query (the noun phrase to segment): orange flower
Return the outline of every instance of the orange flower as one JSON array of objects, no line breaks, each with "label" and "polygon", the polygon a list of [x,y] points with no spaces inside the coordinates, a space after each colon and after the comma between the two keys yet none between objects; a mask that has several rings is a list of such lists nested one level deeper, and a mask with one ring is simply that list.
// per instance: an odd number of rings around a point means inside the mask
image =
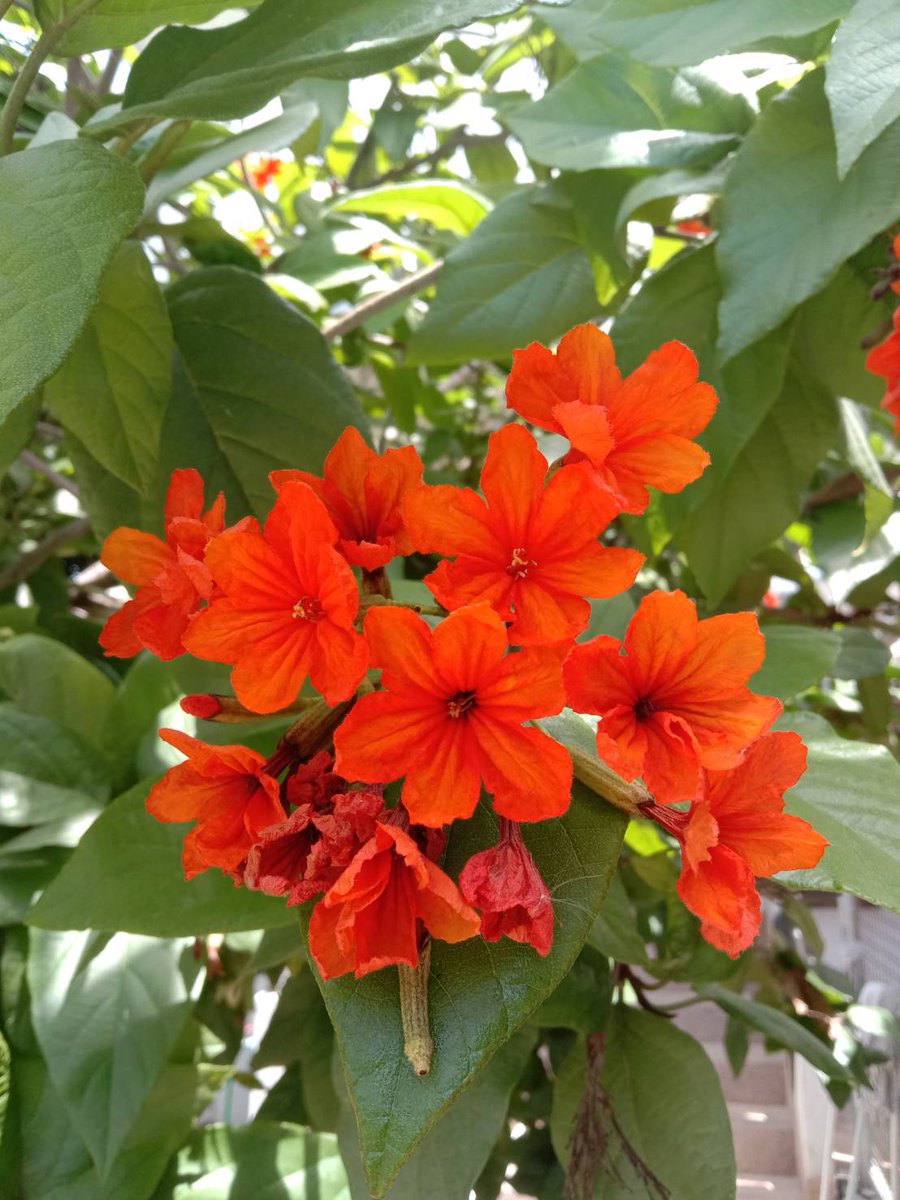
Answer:
[{"label": "orange flower", "polygon": [[410,554],[414,547],[404,527],[400,506],[404,493],[421,482],[423,465],[417,451],[411,446],[386,451],[381,457],[367,446],[359,430],[351,426],[344,431],[325,460],[323,478],[298,470],[279,470],[271,473],[270,478],[276,489],[291,481],[299,481],[309,485],[325,505],[339,532],[338,547],[349,563],[373,572],[398,555]]},{"label": "orange flower", "polygon": [[697,381],[697,360],[691,351],[678,341],[668,342],[654,352],[624,381],[615,363],[615,353],[610,337],[591,324],[576,327],[562,338],[555,354],[538,342],[516,351],[507,384],[507,404],[533,424],[567,436],[573,447],[566,461],[588,460],[601,483],[619,498],[625,511],[642,512],[649,502],[648,485],[667,492],[678,492],[700,475],[710,461],[707,453],[691,440],[706,427],[716,408],[717,396],[711,385]]},{"label": "orange flower", "polygon": [[150,791],[146,803],[147,810],[161,822],[197,821],[197,825],[186,837],[183,856],[185,875],[189,879],[211,866],[232,872],[244,860],[264,829],[285,819],[278,780],[266,771],[266,761],[260,753],[240,745],[207,745],[185,733],[172,729],[162,729],[159,736],[187,756],[186,761],[170,769]]},{"label": "orange flower", "polygon": [[174,470],[167,493],[164,514],[165,541],[147,532],[125,527],[116,528],[106,539],[100,556],[103,564],[125,581],[139,586],[135,597],[108,620],[99,638],[107,656],[129,657],[145,647],[162,659],[171,659],[185,652],[182,639],[191,615],[212,592],[212,579],[202,560],[209,540],[224,530],[225,499],[221,492],[209,510],[203,515],[203,480],[195,469]]},{"label": "orange flower", "polygon": [[680,232],[706,237],[714,231],[707,223],[700,219],[695,218],[679,221],[675,227]]},{"label": "orange flower", "polygon": [[496,811],[515,820],[534,821],[562,814],[570,801],[572,766],[569,754],[544,732],[521,723],[559,712],[564,704],[559,650],[535,646],[508,654],[506,632],[500,618],[484,604],[452,612],[434,631],[410,610],[390,607],[370,610],[364,626],[373,664],[383,667],[382,691],[361,698],[335,733],[336,770],[345,777],[370,782],[388,782],[404,776],[403,801],[413,822],[436,827],[473,814],[483,785],[493,794]]},{"label": "orange flower", "polygon": [[866,358],[866,369],[875,374],[887,378],[887,389],[881,406],[894,417],[894,432],[900,435],[900,307],[892,315],[894,330],[885,341],[871,350]]},{"label": "orange flower", "polygon": [[387,965],[405,963],[415,968],[419,960],[419,921],[433,937],[455,944],[479,933],[479,916],[466,904],[453,881],[421,852],[413,839],[394,824],[377,823],[374,837],[364,845],[313,911],[309,929],[309,948],[325,980],[354,971],[357,978]]},{"label": "orange flower", "polygon": [[602,716],[597,736],[598,755],[629,781],[640,775],[659,801],[672,802],[694,797],[699,788],[701,767],[720,771],[738,765],[743,750],[778,717],[782,707],[777,698],[753,695],[745,685],[764,659],[764,640],[752,613],[724,614],[698,622],[695,605],[680,590],[673,593],[654,592],[643,599],[629,626],[623,643],[605,635],[575,646],[563,670],[569,702],[576,710]]},{"label": "orange flower", "polygon": [[440,603],[450,610],[479,601],[487,602],[505,621],[512,621],[508,639],[515,644],[546,644],[571,639],[587,627],[591,609],[584,596],[609,597],[631,586],[644,557],[634,550],[602,547],[596,538],[618,509],[606,494],[593,485],[587,464],[562,468],[545,484],[547,464],[531,434],[520,425],[508,425],[491,436],[481,482],[486,501],[470,489],[449,486],[421,487],[407,493],[403,507],[404,520],[418,550],[458,556],[455,562],[444,561],[424,580]]},{"label": "orange flower", "polygon": [[518,824],[501,818],[499,840],[496,845],[471,857],[462,870],[459,881],[460,889],[465,899],[482,912],[482,935],[487,941],[496,942],[504,935],[516,941],[530,944],[544,957],[550,952],[553,939],[554,917],[550,893],[524,841]]},{"label": "orange flower", "polygon": [[784,812],[783,793],[796,783],[806,768],[806,748],[800,736],[792,732],[773,732],[762,735],[749,747],[740,763],[731,770],[705,772],[703,796],[693,801],[687,814],[665,809],[660,822],[681,840],[683,864],[677,890],[687,906],[701,919],[701,933],[709,943],[735,957],[748,947],[757,936],[761,922],[760,901],[754,878],[784,870],[810,868],[817,864],[829,843],[804,820]]},{"label": "orange flower", "polygon": [[264,190],[267,185],[278,177],[284,165],[283,161],[276,156],[265,154],[256,154],[248,156],[245,162],[245,167],[249,178],[254,188]]},{"label": "orange flower", "polygon": [[291,704],[307,676],[331,705],[348,698],[356,689],[367,667],[366,641],[353,628],[359,605],[358,588],[351,569],[334,548],[338,533],[320,501],[304,483],[290,483],[282,488],[262,532],[231,533],[216,540],[207,551],[206,564],[223,595],[196,616],[183,640],[188,651],[202,658],[234,664],[232,684],[240,702],[255,712],[272,712]]}]

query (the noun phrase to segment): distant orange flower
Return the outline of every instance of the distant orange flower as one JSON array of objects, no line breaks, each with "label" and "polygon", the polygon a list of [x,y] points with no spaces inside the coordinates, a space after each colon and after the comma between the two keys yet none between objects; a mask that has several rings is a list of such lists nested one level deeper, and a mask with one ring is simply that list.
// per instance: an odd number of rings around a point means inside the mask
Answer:
[{"label": "distant orange flower", "polygon": [[514,644],[546,644],[571,639],[587,627],[591,606],[584,597],[609,597],[630,587],[644,558],[635,550],[602,547],[596,539],[618,509],[605,493],[593,486],[587,464],[562,468],[545,484],[547,464],[531,434],[520,425],[508,425],[492,435],[481,479],[485,500],[470,489],[450,486],[421,487],[408,492],[403,507],[404,520],[418,550],[458,556],[455,562],[444,561],[424,580],[440,603],[450,610],[479,601],[487,602],[504,620],[512,622],[508,637]]},{"label": "distant orange flower", "polygon": [[415,968],[418,962],[421,924],[434,938],[453,943],[465,940],[479,933],[479,917],[463,899],[455,883],[421,852],[411,836],[393,824],[377,823],[374,836],[362,848],[313,911],[309,929],[308,947],[325,980],[353,971],[357,978],[388,965],[404,963]]},{"label": "distant orange flower", "polygon": [[347,699],[357,687],[368,665],[365,641],[353,628],[359,605],[359,591],[350,567],[334,548],[338,534],[322,504],[307,485],[295,482],[283,486],[262,532],[228,533],[210,545],[205,562],[223,595],[195,617],[183,640],[187,649],[199,657],[233,664],[232,684],[240,702],[257,713],[272,712],[289,705],[308,676],[330,705]]},{"label": "distant orange flower", "polygon": [[701,933],[708,942],[736,958],[757,936],[761,923],[760,902],[754,878],[785,870],[815,867],[829,843],[804,820],[784,812],[783,792],[795,784],[805,770],[807,750],[800,736],[792,732],[772,732],[762,735],[748,749],[737,766],[730,770],[705,772],[703,792],[686,813],[666,809],[660,822],[681,840],[683,864],[677,890],[687,906],[701,919]]},{"label": "distant orange flower", "polygon": [[752,613],[725,614],[698,621],[695,604],[680,591],[645,596],[631,621],[623,642],[605,635],[575,646],[564,668],[568,701],[575,710],[601,716],[597,737],[598,755],[629,781],[640,775],[659,801],[672,802],[695,797],[701,782],[701,768],[720,770],[738,765],[743,750],[778,717],[782,707],[777,698],[755,695],[744,685],[763,662],[765,642]]},{"label": "distant orange flower", "polygon": [[101,561],[122,580],[139,586],[136,595],[108,620],[99,638],[107,656],[130,657],[145,647],[162,659],[171,659],[185,652],[182,639],[190,618],[212,591],[212,578],[203,561],[207,543],[224,529],[225,498],[221,492],[209,510],[203,514],[203,480],[195,469],[179,469],[172,474],[164,508],[164,540],[152,534],[121,526],[108,535],[101,552]]},{"label": "distant orange flower", "polygon": [[679,232],[703,236],[707,236],[713,232],[712,228],[703,220],[695,218],[678,221],[676,227]]},{"label": "distant orange flower", "polygon": [[866,358],[866,367],[871,373],[887,378],[887,389],[881,406],[894,417],[894,432],[900,435],[900,307],[893,314],[893,330],[886,340],[871,350]]},{"label": "distant orange flower", "polygon": [[244,860],[264,829],[285,819],[278,780],[266,771],[266,761],[261,754],[241,745],[207,745],[185,733],[172,729],[162,729],[159,736],[187,756],[186,761],[170,769],[148,794],[146,807],[153,816],[164,822],[198,822],[185,839],[183,861],[186,878],[190,878],[212,866],[231,872]]},{"label": "distant orange flower", "polygon": [[346,778],[385,783],[405,776],[402,799],[414,823],[436,827],[473,814],[483,785],[493,794],[496,811],[515,820],[534,821],[562,814],[569,805],[573,764],[566,750],[543,732],[522,722],[558,713],[564,704],[559,650],[534,646],[508,654],[506,631],[499,617],[484,604],[452,612],[434,631],[412,611],[391,607],[373,609],[366,617],[365,632],[374,665],[383,667],[382,691],[361,697],[335,734],[336,770]]},{"label": "distant orange flower", "polygon": [[707,426],[716,408],[717,396],[711,385],[697,381],[697,362],[693,353],[680,342],[670,341],[655,351],[624,381],[615,363],[615,352],[610,338],[592,324],[584,324],[564,335],[555,354],[538,342],[516,351],[507,384],[507,404],[532,424],[567,436],[573,448],[565,461],[588,460],[601,483],[620,499],[625,512],[642,512],[649,502],[648,485],[666,492],[678,492],[699,476],[709,463],[709,455],[692,440]]},{"label": "distant orange flower", "polygon": [[371,572],[383,566],[396,556],[409,554],[414,547],[404,527],[400,506],[404,493],[421,482],[423,466],[419,453],[411,446],[389,450],[380,456],[366,444],[358,429],[351,426],[344,431],[325,460],[323,478],[304,471],[287,469],[272,472],[270,478],[276,489],[291,481],[299,481],[309,485],[325,505],[339,532],[338,548],[350,563]]},{"label": "distant orange flower", "polygon": [[531,944],[543,957],[549,953],[553,942],[554,915],[550,893],[524,841],[518,824],[501,817],[499,841],[496,845],[471,857],[460,872],[459,886],[464,898],[482,912],[482,935],[487,941],[496,942],[504,935],[516,941]]},{"label": "distant orange flower", "polygon": [[278,177],[284,165],[283,161],[278,157],[267,154],[256,154],[248,156],[245,160],[245,168],[253,187],[259,190],[264,190],[267,185]]}]

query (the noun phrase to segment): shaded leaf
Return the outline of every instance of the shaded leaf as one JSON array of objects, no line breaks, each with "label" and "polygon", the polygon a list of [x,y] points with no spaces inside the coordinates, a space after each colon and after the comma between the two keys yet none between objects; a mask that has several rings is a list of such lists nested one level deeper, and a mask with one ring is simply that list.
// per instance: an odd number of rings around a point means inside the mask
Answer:
[{"label": "shaded leaf", "polygon": [[838,174],[843,177],[865,149],[884,129],[900,116],[900,9],[890,0],[857,0],[837,30],[826,67],[826,91],[830,105],[837,149]]},{"label": "shaded leaf", "polygon": [[823,676],[829,673],[841,647],[840,637],[832,631],[797,625],[768,624],[763,627],[766,655],[763,665],[749,680],[748,686],[755,692],[788,700],[801,691],[820,682]]},{"label": "shaded leaf", "polygon": [[333,211],[363,213],[398,220],[411,217],[464,236],[470,233],[488,213],[491,204],[473,189],[457,181],[414,180],[392,186],[354,192],[331,206]]},{"label": "shaded leaf", "polygon": [[[233,5],[233,0],[102,0],[95,4],[68,29],[54,49],[55,53],[65,56],[80,55],[97,49],[126,46],[140,41],[159,27],[173,23],[200,24]],[[77,0],[36,0],[36,15],[44,28],[57,22],[77,8]]]}]

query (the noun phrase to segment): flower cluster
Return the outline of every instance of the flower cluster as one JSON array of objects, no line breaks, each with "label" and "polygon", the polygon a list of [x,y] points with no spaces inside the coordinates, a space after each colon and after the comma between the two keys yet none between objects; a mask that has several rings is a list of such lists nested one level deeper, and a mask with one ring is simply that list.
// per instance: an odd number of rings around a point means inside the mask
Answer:
[{"label": "flower cluster", "polygon": [[[871,373],[886,378],[886,391],[882,401],[882,406],[894,419],[894,432],[900,435],[900,306],[894,311],[892,319],[893,329],[885,340],[871,349],[866,359],[866,367]],[[896,278],[900,268],[900,234],[893,239],[892,247],[894,262],[887,272],[894,280],[890,285],[890,290],[900,293],[900,281]]]},{"label": "flower cluster", "polygon": [[[746,686],[763,657],[763,638],[749,612],[701,619],[683,592],[646,594],[622,642],[607,635],[576,641],[588,629],[592,598],[613,596],[631,587],[644,558],[601,539],[614,517],[646,509],[650,487],[676,492],[701,474],[709,458],[694,439],[712,417],[717,399],[685,345],[668,342],[623,380],[608,336],[590,324],[567,333],[555,353],[536,343],[516,353],[508,384],[508,405],[529,422],[567,437],[571,449],[550,467],[531,432],[512,422],[491,435],[480,490],[423,483],[423,465],[414,447],[375,454],[355,428],[346,429],[326,460],[322,478],[296,470],[273,472],[274,501],[263,528],[251,517],[226,530],[222,497],[203,515],[202,483],[194,471],[175,472],[166,507],[165,541],[128,528],[115,531],[104,546],[103,561],[140,589],[103,633],[107,654],[129,655],[144,647],[167,659],[183,652],[230,665],[234,697],[188,696],[186,711],[215,720],[300,712],[269,758],[240,745],[209,745],[171,729],[161,735],[187,757],[151,789],[147,807],[159,820],[195,823],[184,844],[185,874],[220,868],[242,885],[299,903],[317,898],[309,928],[309,948],[325,978],[401,963],[415,968],[428,937],[454,942],[475,936],[515,939],[546,955],[554,942],[551,895],[523,835],[523,825],[560,817],[571,802],[573,755],[537,723],[569,706],[598,718],[597,754],[627,781],[641,777],[654,799],[635,812],[658,820],[683,846],[680,892],[711,942],[735,955],[751,943],[760,925],[756,874],[815,863],[826,844],[807,824],[783,813],[783,793],[803,771],[805,750],[797,735],[768,733],[781,705]],[[455,881],[440,866],[449,825],[471,817],[483,792],[489,793],[499,828],[497,843],[470,856]],[[393,601],[387,568],[394,558],[415,552],[443,556],[425,581],[437,603],[432,609]]]}]

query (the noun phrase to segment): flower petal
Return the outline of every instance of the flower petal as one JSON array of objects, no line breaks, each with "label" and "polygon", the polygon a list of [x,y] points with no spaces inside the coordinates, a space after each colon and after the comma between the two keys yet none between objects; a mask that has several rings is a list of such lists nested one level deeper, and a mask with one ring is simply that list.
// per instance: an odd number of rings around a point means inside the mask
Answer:
[{"label": "flower petal", "polygon": [[616,365],[613,343],[609,336],[593,324],[587,323],[576,327],[563,336],[557,350],[557,357],[566,374],[576,385],[578,398],[582,403],[592,405],[609,405],[620,390],[622,382],[621,375]]},{"label": "flower petal", "polygon": [[493,792],[495,810],[502,815],[520,822],[537,821],[561,815],[569,807],[573,774],[571,757],[566,749],[541,730],[506,724],[476,709],[472,715],[471,722],[476,734],[481,758],[481,770],[488,790]]},{"label": "flower petal", "polygon": [[[489,520],[496,539],[511,548],[526,545],[532,516],[543,500],[543,490],[548,464],[531,433],[521,425],[509,424],[492,434],[489,439],[487,454],[481,476],[481,486],[489,507]],[[477,547],[468,547],[468,553],[478,553]]]},{"label": "flower petal", "polygon": [[174,561],[175,556],[171,548],[155,535],[126,527],[118,527],[104,541],[101,556],[102,564],[124,581],[141,586],[152,583],[158,574]]},{"label": "flower petal", "polygon": [[554,411],[558,405],[578,399],[577,383],[567,375],[551,350],[535,341],[525,348],[514,350],[512,367],[506,385],[507,405],[532,424],[556,432],[562,431]]},{"label": "flower petal", "polygon": [[449,555],[466,554],[491,558],[497,553],[496,540],[489,521],[487,505],[473,490],[446,485],[422,486],[409,490],[402,502],[403,518],[414,547],[421,552]]},{"label": "flower petal", "polygon": [[418,746],[425,745],[431,746],[438,735],[434,732],[447,718],[446,704],[421,693],[396,695],[390,692],[378,692],[359,699],[335,733],[335,771],[345,778],[370,783],[386,783],[400,778],[406,773],[412,756]]},{"label": "flower petal", "polygon": [[428,886],[420,891],[418,897],[419,915],[432,936],[449,943],[457,943],[476,935],[480,927],[480,918],[473,908],[465,902],[456,884],[434,863],[425,858],[425,867],[428,874]]},{"label": "flower petal", "polygon": [[750,946],[758,933],[761,922],[760,902],[752,872],[745,861],[724,846],[712,847],[709,859],[696,870],[684,869],[678,883],[678,892],[687,907],[701,919],[701,933],[708,942],[734,957]]},{"label": "flower petal", "polygon": [[457,610],[444,619],[433,632],[433,651],[434,665],[446,689],[445,694],[448,698],[456,693],[477,690],[488,686],[497,679],[508,643],[506,630],[501,618],[486,605],[478,604]]},{"label": "flower petal", "polygon": [[365,617],[364,630],[372,665],[383,669],[382,684],[391,693],[412,688],[446,699],[446,686],[439,676],[433,660],[432,631],[426,622],[410,610],[392,606],[372,608]]}]

